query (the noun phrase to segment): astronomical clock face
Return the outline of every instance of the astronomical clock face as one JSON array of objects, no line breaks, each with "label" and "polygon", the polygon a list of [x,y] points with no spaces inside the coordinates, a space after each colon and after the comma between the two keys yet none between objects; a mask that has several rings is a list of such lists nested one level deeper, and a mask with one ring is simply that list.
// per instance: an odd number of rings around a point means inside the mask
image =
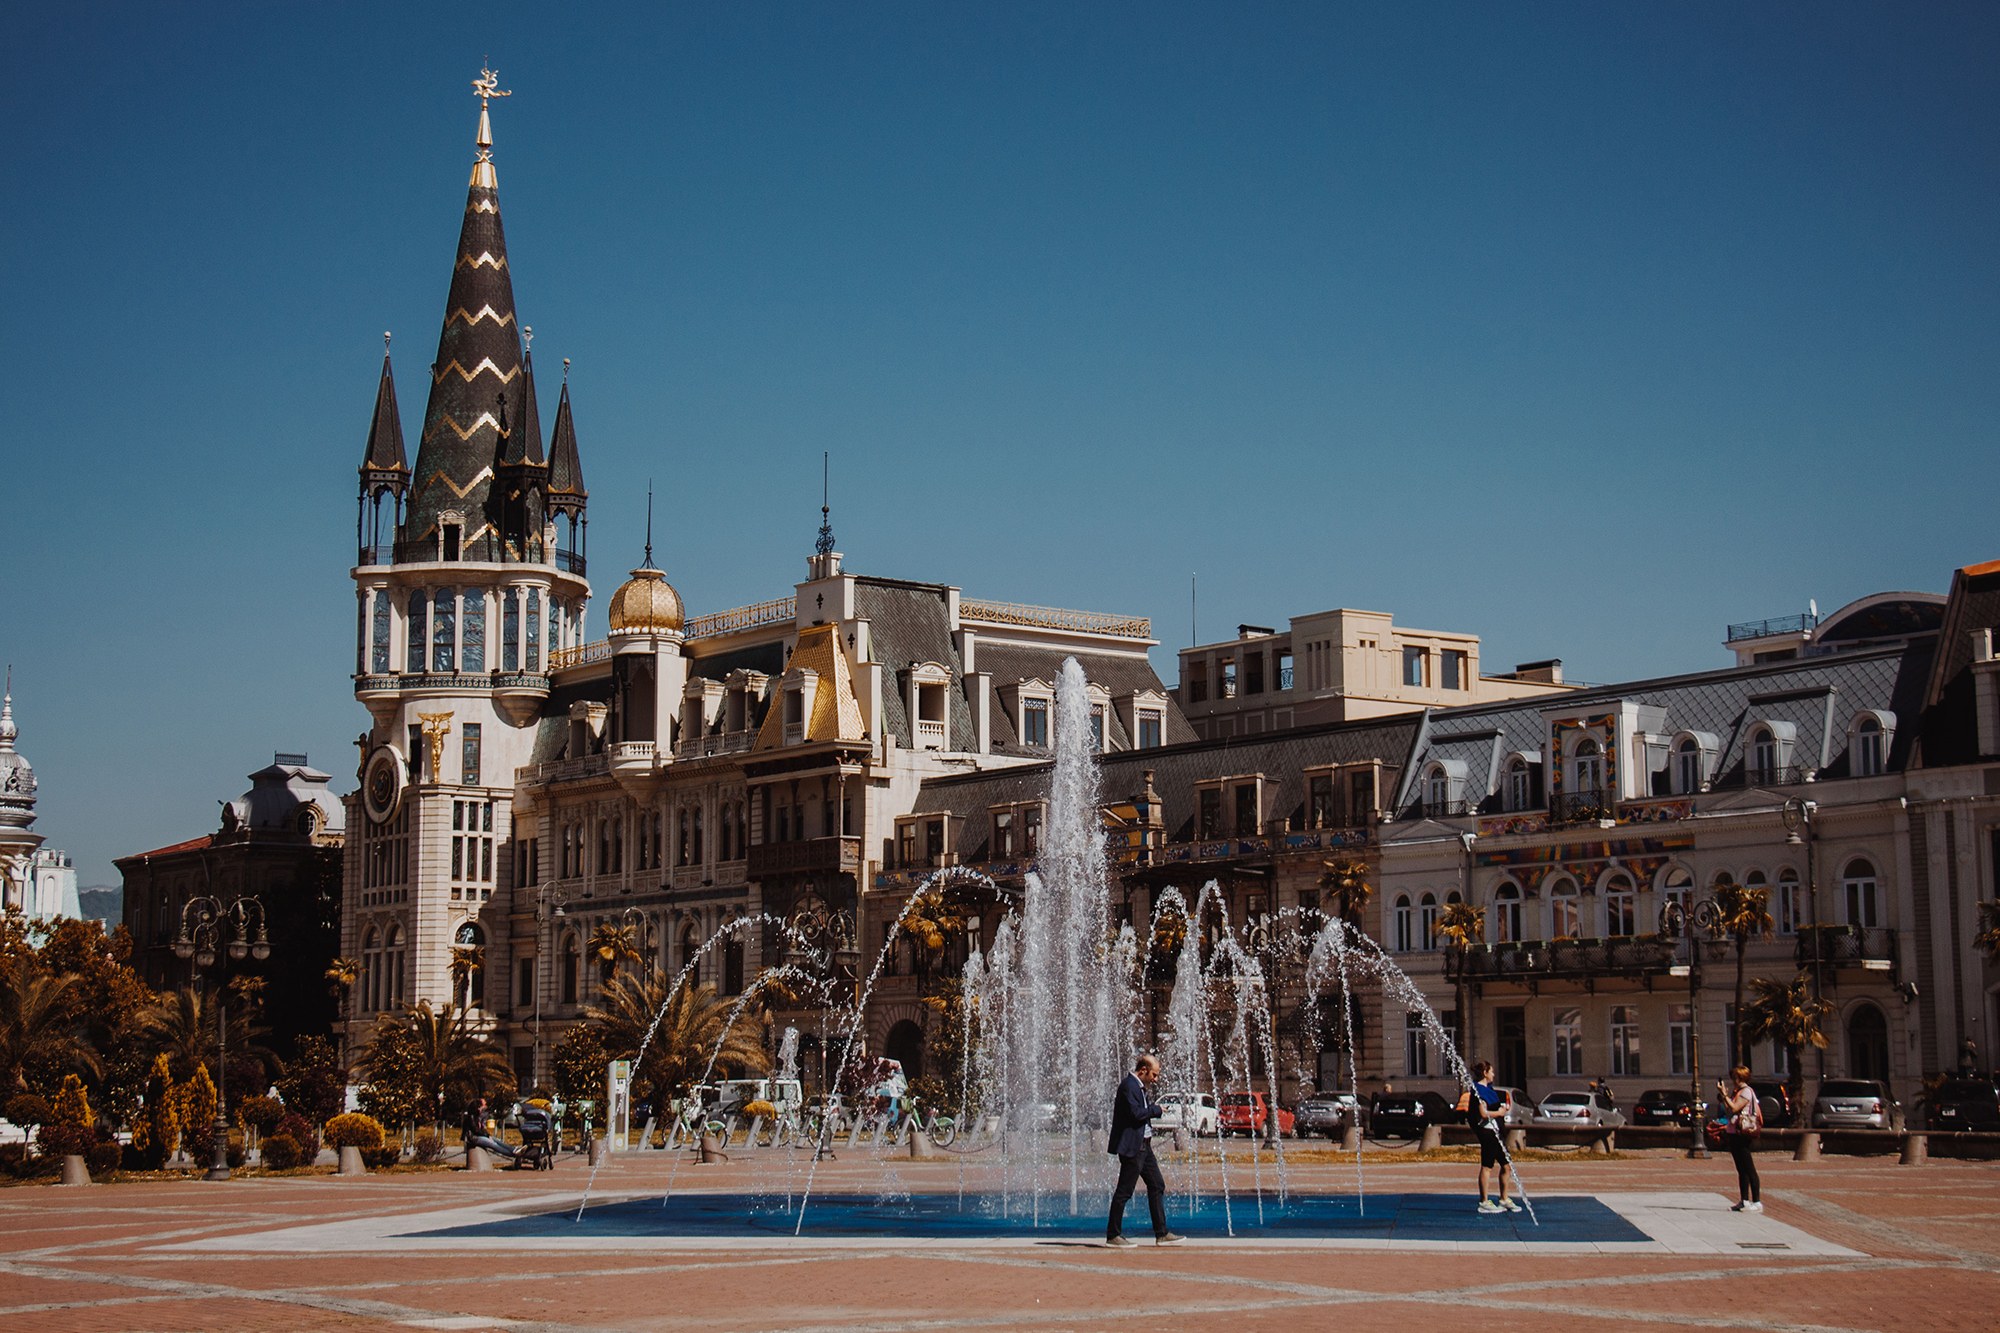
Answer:
[{"label": "astronomical clock face", "polygon": [[363,779],[364,806],[369,819],[376,824],[386,823],[393,819],[400,806],[405,784],[405,768],[402,759],[392,747],[384,745],[377,748],[370,757]]}]

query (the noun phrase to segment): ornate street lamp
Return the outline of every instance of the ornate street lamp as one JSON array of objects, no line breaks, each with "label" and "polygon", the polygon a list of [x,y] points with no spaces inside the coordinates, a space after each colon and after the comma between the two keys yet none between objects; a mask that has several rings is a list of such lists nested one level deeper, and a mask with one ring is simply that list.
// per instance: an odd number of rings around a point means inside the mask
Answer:
[{"label": "ornate street lamp", "polygon": [[1712,899],[1705,899],[1688,907],[1677,899],[1669,899],[1660,912],[1660,934],[1667,939],[1686,939],[1688,963],[1670,968],[1670,975],[1686,975],[1689,983],[1690,1079],[1690,1115],[1692,1132],[1687,1157],[1705,1159],[1709,1156],[1701,1114],[1700,1029],[1698,995],[1700,983],[1700,939],[1704,934],[1712,936],[1720,929],[1722,914]]},{"label": "ornate street lamp", "polygon": [[[542,926],[565,917],[569,892],[558,882],[551,881],[541,885],[537,891],[536,905],[538,962],[549,958],[549,952],[542,938]],[[538,977],[534,988],[533,1055],[533,1077],[539,1081],[542,1071],[542,1043],[543,1037],[542,998],[545,987]]]},{"label": "ornate street lamp", "polygon": [[[255,897],[239,896],[226,904],[214,895],[198,895],[184,904],[179,934],[173,945],[177,957],[190,962],[196,974],[223,970],[223,956],[238,963],[249,957],[262,962],[270,952],[264,907]],[[217,1095],[213,1161],[204,1179],[225,1182],[232,1176],[227,1157],[228,1121],[226,1107],[226,1007],[219,975],[213,975],[212,986],[217,1015]]]},{"label": "ornate street lamp", "polygon": [[[1821,924],[1816,883],[1815,851],[1817,834],[1816,816],[1818,807],[1815,801],[1790,796],[1783,804],[1781,816],[1787,831],[1786,842],[1788,846],[1804,846],[1806,863],[1806,880],[1812,936],[1811,963],[1814,1000],[1819,1002],[1823,997],[1822,960],[1825,942]],[[1818,1077],[1822,1083],[1825,1079],[1825,1049],[1820,1047],[1817,1054]]]},{"label": "ornate street lamp", "polygon": [[621,923],[632,930],[634,939],[638,942],[637,947],[642,951],[642,978],[650,983],[654,967],[654,953],[652,923],[643,911],[635,906],[627,906],[620,913]]}]

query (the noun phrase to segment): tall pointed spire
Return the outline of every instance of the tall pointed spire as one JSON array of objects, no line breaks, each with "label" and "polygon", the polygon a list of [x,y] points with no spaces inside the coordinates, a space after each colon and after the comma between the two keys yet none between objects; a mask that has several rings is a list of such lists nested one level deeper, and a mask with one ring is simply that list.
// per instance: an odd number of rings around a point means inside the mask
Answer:
[{"label": "tall pointed spire", "polygon": [[400,493],[407,484],[409,473],[389,350],[391,334],[384,332],[385,350],[367,445],[361,470],[364,492],[385,488]]},{"label": "tall pointed spire", "polygon": [[510,424],[525,424],[523,359],[491,153],[490,99],[511,95],[497,88],[497,74],[488,68],[472,86],[481,103],[477,149],[417,457],[403,539],[418,546],[436,540],[442,515],[453,514],[461,525],[459,548],[463,560],[501,559],[501,504],[491,483]]},{"label": "tall pointed spire", "polygon": [[830,483],[830,452],[823,452],[823,488],[822,519],[815,546],[816,553],[823,557],[833,555],[836,543],[830,521],[829,487]]},{"label": "tall pointed spire", "polygon": [[552,514],[560,509],[580,512],[588,495],[584,483],[573,423],[568,381],[569,359],[565,357],[563,384],[550,446],[550,460],[549,507]]},{"label": "tall pointed spire", "polygon": [[649,477],[648,483],[646,529],[643,565],[647,568],[653,568],[652,538],[653,494],[652,482]]}]

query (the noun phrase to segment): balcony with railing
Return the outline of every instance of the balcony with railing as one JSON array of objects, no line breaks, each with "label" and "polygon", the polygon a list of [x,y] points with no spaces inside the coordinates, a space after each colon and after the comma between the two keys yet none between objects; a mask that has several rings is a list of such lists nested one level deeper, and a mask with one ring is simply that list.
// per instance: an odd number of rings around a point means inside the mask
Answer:
[{"label": "balcony with railing", "polygon": [[752,729],[693,737],[683,740],[675,749],[676,758],[693,759],[746,752],[752,748],[757,734]]},{"label": "balcony with railing", "polygon": [[1610,820],[1616,818],[1617,792],[1605,789],[1556,792],[1550,796],[1550,815],[1552,822],[1573,824]]},{"label": "balcony with railing", "polygon": [[1420,797],[1403,807],[1398,816],[1401,820],[1414,820],[1459,817],[1473,813],[1471,805],[1463,799],[1428,799]]},{"label": "balcony with railing", "polygon": [[1796,942],[1796,961],[1801,968],[1811,967],[1815,962],[1828,967],[1852,967],[1875,971],[1888,971],[1894,967],[1896,956],[1896,933],[1893,928],[1829,925],[1802,928]]},{"label": "balcony with railing", "polygon": [[858,873],[861,867],[861,840],[857,837],[831,836],[786,842],[754,844],[747,848],[745,875],[753,879],[767,875],[797,873]]},{"label": "balcony with railing", "polygon": [[920,750],[942,750],[946,748],[946,729],[945,722],[919,718],[916,722],[916,748]]},{"label": "balcony with railing", "polygon": [[1150,637],[1150,618],[1082,611],[1005,602],[961,598],[959,610],[961,620],[1070,631],[1126,638],[1146,639]]},{"label": "balcony with railing", "polygon": [[1327,828],[1204,838],[1165,845],[1158,859],[1167,864],[1187,864],[1211,861],[1268,858],[1273,856],[1365,848],[1372,838],[1367,827]]},{"label": "balcony with railing", "polygon": [[1781,634],[1808,633],[1817,626],[1817,618],[1809,613],[1733,624],[1727,626],[1727,641],[1733,643],[1738,641],[1763,638]]},{"label": "balcony with railing", "polygon": [[574,758],[550,761],[519,767],[514,771],[517,783],[543,783],[584,779],[607,775],[609,771],[609,755],[603,752]]},{"label": "balcony with railing", "polygon": [[1453,981],[1527,981],[1539,979],[1594,979],[1618,977],[1635,978],[1665,974],[1676,962],[1676,941],[1655,936],[1635,936],[1591,939],[1529,941],[1474,945],[1462,953],[1446,951],[1446,976]]}]

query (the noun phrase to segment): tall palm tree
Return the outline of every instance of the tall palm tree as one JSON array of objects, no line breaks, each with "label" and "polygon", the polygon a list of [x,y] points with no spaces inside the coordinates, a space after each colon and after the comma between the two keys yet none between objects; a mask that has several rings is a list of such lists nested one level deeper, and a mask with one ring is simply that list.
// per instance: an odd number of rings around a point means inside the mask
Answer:
[{"label": "tall palm tree", "polygon": [[[169,1055],[176,1079],[190,1079],[196,1066],[212,1066],[216,1055],[218,997],[215,991],[185,985],[161,997],[158,1003],[139,1019],[138,1032],[147,1050]],[[222,1001],[229,1057],[259,1060],[268,1074],[275,1062],[275,1054],[260,1040],[269,1030],[253,1022],[245,1009],[232,1007]]]},{"label": "tall palm tree", "polygon": [[53,1072],[76,1071],[94,1075],[101,1071],[102,1062],[66,1001],[75,979],[71,976],[53,976],[36,966],[31,956],[17,954],[0,967],[0,1083],[9,1093],[26,1089],[26,1074],[31,1070]]},{"label": "tall palm tree", "polygon": [[1324,861],[1319,883],[1322,890],[1330,895],[1334,914],[1355,929],[1360,929],[1374,892],[1373,888],[1367,881],[1367,864],[1360,859],[1343,859],[1336,861]]},{"label": "tall palm tree", "polygon": [[607,984],[613,977],[622,962],[638,963],[643,956],[638,946],[637,931],[633,925],[604,922],[595,927],[586,946],[586,956],[599,965],[603,979]]},{"label": "tall palm tree", "polygon": [[425,1000],[397,1015],[383,1017],[372,1040],[355,1061],[356,1072],[371,1078],[388,1073],[389,1064],[407,1062],[418,1103],[441,1121],[447,1107],[460,1105],[479,1093],[510,1093],[515,1081],[510,1063],[502,1050],[472,1029],[466,1010],[453,1005],[435,1011]]},{"label": "tall palm tree", "polygon": [[1467,955],[1472,945],[1485,941],[1486,912],[1484,908],[1468,902],[1454,900],[1444,905],[1433,928],[1434,936],[1446,942],[1454,962],[1455,1001],[1459,1019],[1461,1055],[1469,1065],[1474,1045],[1469,999],[1469,985],[1466,975]]},{"label": "tall palm tree", "polygon": [[1790,981],[1755,980],[1751,983],[1754,994],[1746,1011],[1741,1009],[1741,1029],[1747,1041],[1770,1039],[1787,1049],[1790,1072],[1788,1083],[1794,1105],[1799,1103],[1803,1080],[1801,1054],[1806,1047],[1824,1049],[1829,1043],[1822,1025],[1835,1009],[1831,1001],[1813,995],[1812,977],[1809,971],[1801,971]]},{"label": "tall palm tree", "polygon": [[1972,943],[1972,947],[1986,956],[1990,962],[2000,963],[2000,899],[1982,901],[1978,903],[1978,921],[1979,929]]},{"label": "tall palm tree", "polygon": [[1713,898],[1719,914],[1718,929],[1734,941],[1737,965],[1734,998],[1734,1011],[1737,1016],[1735,1051],[1731,1052],[1733,1063],[1744,1064],[1743,1054],[1749,1043],[1744,1037],[1746,949],[1750,940],[1770,933],[1776,925],[1768,909],[1769,889],[1759,886],[1746,886],[1730,880],[1715,884]]},{"label": "tall palm tree", "polygon": [[672,989],[672,980],[662,975],[649,979],[622,972],[605,985],[598,1003],[583,1009],[583,1019],[597,1028],[605,1049],[616,1058],[637,1058],[640,1044],[649,1029],[654,1032],[642,1064],[635,1072],[635,1085],[643,1082],[653,1096],[678,1094],[700,1079],[713,1054],[718,1077],[740,1077],[763,1074],[770,1068],[764,1044],[765,1009],[759,997],[746,1002],[734,1026],[727,1026],[739,999],[718,995],[712,984]]}]

